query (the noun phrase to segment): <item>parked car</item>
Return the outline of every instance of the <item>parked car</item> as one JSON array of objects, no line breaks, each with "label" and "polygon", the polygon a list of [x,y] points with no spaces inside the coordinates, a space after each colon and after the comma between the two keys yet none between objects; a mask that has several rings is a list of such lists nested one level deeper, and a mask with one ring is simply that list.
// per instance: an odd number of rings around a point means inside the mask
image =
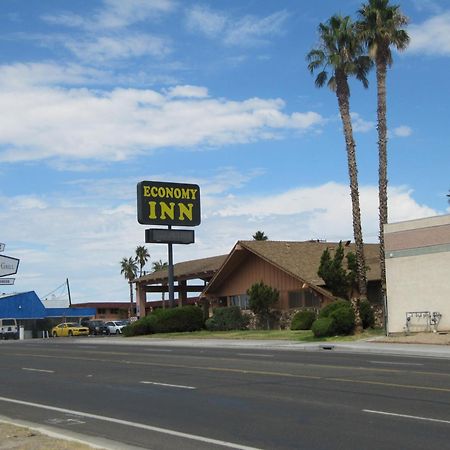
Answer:
[{"label": "parked car", "polygon": [[83,327],[77,323],[73,323],[69,322],[67,323],[63,323],[59,324],[51,329],[51,335],[54,337],[68,336],[72,336],[89,335],[89,327]]},{"label": "parked car", "polygon": [[19,331],[16,319],[8,318],[3,318],[5,319],[0,319],[0,339],[10,339],[8,338],[18,339],[19,337]]},{"label": "parked car", "polygon": [[89,334],[94,335],[110,334],[108,328],[103,320],[88,320],[86,324],[82,324],[89,328]]},{"label": "parked car", "polygon": [[122,329],[127,325],[127,322],[125,321],[109,321],[105,323],[108,328],[109,334],[120,334],[122,333]]}]

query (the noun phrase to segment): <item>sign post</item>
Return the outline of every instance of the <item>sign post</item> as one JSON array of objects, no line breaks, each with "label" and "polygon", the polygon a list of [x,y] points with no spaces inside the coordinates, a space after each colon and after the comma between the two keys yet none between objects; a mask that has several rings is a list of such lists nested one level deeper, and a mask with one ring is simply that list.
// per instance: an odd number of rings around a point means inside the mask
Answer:
[{"label": "sign post", "polygon": [[166,243],[168,247],[168,272],[169,300],[170,306],[174,307],[174,281],[173,258],[173,244],[187,244],[194,243],[194,230],[173,230],[171,226],[186,226],[191,227],[199,225],[201,221],[200,202],[200,189],[198,185],[166,182],[142,181],[137,184],[137,216],[139,224],[152,225],[167,225],[167,230],[161,229],[146,229],[145,234],[145,243]]}]

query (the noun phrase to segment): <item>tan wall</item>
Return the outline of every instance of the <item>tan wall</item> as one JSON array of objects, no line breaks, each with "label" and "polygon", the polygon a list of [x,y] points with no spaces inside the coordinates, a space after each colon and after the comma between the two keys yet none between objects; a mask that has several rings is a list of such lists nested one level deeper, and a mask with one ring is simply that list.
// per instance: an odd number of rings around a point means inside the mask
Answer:
[{"label": "tan wall", "polygon": [[226,297],[235,295],[246,294],[247,290],[254,284],[262,281],[266,284],[276,289],[280,292],[280,298],[277,307],[281,309],[288,309],[288,291],[298,290],[302,288],[303,283],[290,276],[272,265],[254,255],[249,255],[241,265],[232,272],[220,289],[216,290],[210,295],[216,297]]},{"label": "tan wall", "polygon": [[[387,298],[388,306],[388,332],[395,333],[404,331],[407,312],[440,312],[442,316],[438,330],[450,330],[450,215],[399,223],[385,225]],[[411,318],[412,331],[419,331],[425,328],[425,319],[418,316]]]}]

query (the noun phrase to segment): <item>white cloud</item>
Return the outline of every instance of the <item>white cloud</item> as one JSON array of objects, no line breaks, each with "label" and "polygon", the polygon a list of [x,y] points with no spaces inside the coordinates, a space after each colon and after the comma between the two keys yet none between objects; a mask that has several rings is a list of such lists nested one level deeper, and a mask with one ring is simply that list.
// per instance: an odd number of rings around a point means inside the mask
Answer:
[{"label": "white cloud", "polygon": [[186,85],[181,86],[176,86],[169,89],[167,91],[168,96],[172,98],[208,98],[208,89],[204,87],[198,86]]},{"label": "white cloud", "polygon": [[432,55],[450,56],[450,11],[435,16],[427,20],[421,24],[411,24],[408,29],[411,39],[409,47],[409,51],[417,53],[422,53]]},{"label": "white cloud", "polygon": [[187,28],[191,31],[200,32],[209,37],[216,37],[222,32],[225,27],[228,20],[227,16],[223,13],[215,12],[206,7],[197,5],[186,12],[187,24]]},{"label": "white cloud", "polygon": [[[281,99],[267,99],[253,98],[241,101],[208,97],[207,89],[200,86],[175,86],[163,93],[147,89],[114,89],[110,91],[100,91],[83,88],[68,88],[39,85],[27,85],[26,81],[32,76],[33,66],[27,66],[23,80],[15,85],[10,83],[0,88],[0,113],[3,118],[0,124],[0,161],[21,161],[53,158],[62,159],[74,159],[122,160],[145,151],[168,147],[190,148],[196,146],[218,146],[233,143],[245,143],[282,136],[288,130],[304,132],[322,124],[323,118],[315,112],[297,112],[290,114],[283,112],[285,105]],[[0,76],[8,77],[9,66],[0,68]]]},{"label": "white cloud", "polygon": [[103,0],[103,7],[94,12],[91,17],[85,17],[72,13],[68,12],[43,16],[42,19],[51,24],[60,25],[76,28],[82,28],[87,30],[94,31],[109,29],[118,29],[127,27],[135,23],[151,19],[158,18],[160,15],[169,13],[173,11],[176,5],[175,1],[169,0]]},{"label": "white cloud", "polygon": [[403,125],[398,127],[397,127],[392,130],[392,135],[396,137],[407,137],[411,136],[412,132],[412,128],[408,127],[410,126]]},{"label": "white cloud", "polygon": [[[44,197],[38,195],[1,197],[0,221],[2,225],[2,240],[7,243],[8,255],[22,259],[14,288],[20,291],[34,289],[42,296],[69,278],[74,302],[95,301],[126,301],[128,297],[128,285],[120,274],[119,262],[124,257],[131,256],[136,246],[144,242],[144,228],[136,221],[135,190],[137,179],[114,179],[108,180],[80,179],[77,183],[61,186],[59,190]],[[196,244],[189,246],[177,246],[174,254],[175,262],[227,253],[238,239],[250,239],[255,230],[262,230],[273,240],[303,240],[318,238],[334,241],[352,239],[351,205],[348,186],[332,182],[312,187],[295,187],[287,191],[270,194],[241,195],[241,190],[252,178],[265,175],[260,169],[243,173],[230,167],[222,168],[213,178],[188,180],[200,184],[202,191],[202,225],[196,229]],[[415,201],[411,189],[393,186],[389,192],[389,204],[390,222],[437,215],[436,211]],[[361,191],[361,206],[365,242],[376,242],[378,233],[378,191],[376,186],[362,186]],[[152,261],[167,260],[167,248],[163,245],[151,245],[149,249]],[[20,203],[20,215],[16,210]]]},{"label": "white cloud", "polygon": [[147,34],[137,33],[124,36],[106,36],[90,37],[83,39],[74,39],[66,38],[63,43],[80,60],[98,63],[106,60],[123,59],[129,59],[148,55],[156,57],[162,57],[168,55],[171,51],[171,47],[168,41],[165,39]]},{"label": "white cloud", "polygon": [[287,11],[279,11],[265,17],[247,16],[241,18],[237,18],[223,12],[214,11],[209,8],[201,6],[196,6],[187,11],[187,17],[186,24],[189,31],[198,32],[210,38],[220,38],[226,45],[235,46],[251,46],[266,43],[269,38],[283,33],[285,23],[289,17]]},{"label": "white cloud", "polygon": [[352,112],[351,115],[353,131],[363,133],[369,132],[375,128],[375,126],[374,122],[364,120],[358,113]]},{"label": "white cloud", "polygon": [[267,42],[267,39],[272,36],[283,34],[283,27],[289,16],[286,11],[280,11],[263,18],[257,18],[253,16],[247,16],[232,24],[227,31],[224,37],[224,43],[231,45],[253,45]]}]

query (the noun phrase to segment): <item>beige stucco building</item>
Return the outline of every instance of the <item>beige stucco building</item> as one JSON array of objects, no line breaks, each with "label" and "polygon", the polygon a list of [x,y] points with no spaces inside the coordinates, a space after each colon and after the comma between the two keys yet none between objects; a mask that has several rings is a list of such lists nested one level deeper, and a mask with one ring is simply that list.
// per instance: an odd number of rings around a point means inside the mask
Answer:
[{"label": "beige stucco building", "polygon": [[387,328],[388,333],[397,333],[407,331],[450,331],[450,215],[439,216],[390,224],[385,225],[386,286],[387,290],[387,311],[388,315]]}]

